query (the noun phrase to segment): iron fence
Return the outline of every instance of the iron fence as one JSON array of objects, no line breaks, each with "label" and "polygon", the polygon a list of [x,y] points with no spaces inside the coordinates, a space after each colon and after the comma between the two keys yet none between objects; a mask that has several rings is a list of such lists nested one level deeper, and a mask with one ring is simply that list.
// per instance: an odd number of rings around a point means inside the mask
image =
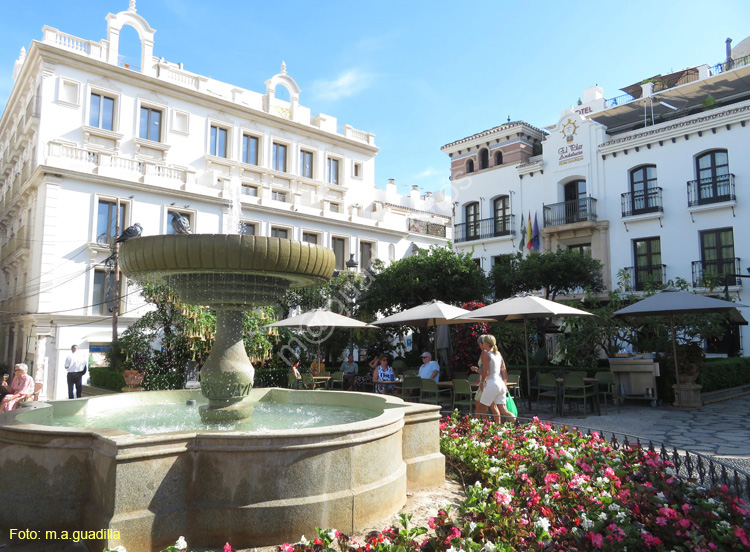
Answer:
[{"label": "iron fence", "polygon": [[654,187],[644,191],[629,192],[621,194],[621,200],[622,216],[625,217],[656,212],[663,212],[662,195],[662,188],[658,187]]},{"label": "iron fence", "polygon": [[688,204],[689,207],[736,200],[734,179],[735,175],[731,173],[695,180],[687,182]]},{"label": "iron fence", "polygon": [[462,223],[454,225],[454,243],[494,237],[515,235],[515,215],[510,214],[491,218],[481,219],[475,222]]},{"label": "iron fence", "polygon": [[591,197],[582,198],[543,206],[544,228],[587,221],[593,221],[597,220],[596,207],[596,199]]},{"label": "iron fence", "polygon": [[692,261],[692,273],[693,287],[710,287],[708,280],[723,283],[726,278],[727,285],[740,286],[742,285],[741,277],[730,278],[727,275],[740,274],[741,270],[740,266],[741,262],[741,258],[727,258],[723,259]]}]

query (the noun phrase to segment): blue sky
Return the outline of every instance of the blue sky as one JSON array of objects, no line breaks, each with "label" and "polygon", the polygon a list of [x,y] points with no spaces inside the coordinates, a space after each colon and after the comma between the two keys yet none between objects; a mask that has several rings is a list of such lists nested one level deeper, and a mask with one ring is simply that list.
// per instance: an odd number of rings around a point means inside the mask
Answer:
[{"label": "blue sky", "polygon": [[[395,178],[402,194],[416,184],[425,192],[449,187],[449,158],[439,150],[442,145],[505,122],[508,117],[542,127],[557,121],[560,111],[576,103],[585,88],[598,84],[607,98],[620,95],[619,88],[651,76],[696,65],[724,61],[725,38],[732,37],[734,45],[750,35],[750,4],[747,0],[681,1],[574,2],[444,1],[298,1],[276,2],[249,0],[137,0],[137,11],[156,29],[154,54],[173,62],[183,62],[187,70],[263,93],[264,81],[279,71],[282,59],[302,90],[300,101],[315,114],[321,112],[337,117],[339,123],[374,133],[380,150],[376,163],[376,183],[382,188],[388,178]],[[12,87],[12,67],[21,47],[42,38],[42,26],[47,25],[84,39],[106,39],[106,15],[127,9],[129,0],[26,1],[0,0],[4,15],[0,23],[0,105],[4,105]]]}]

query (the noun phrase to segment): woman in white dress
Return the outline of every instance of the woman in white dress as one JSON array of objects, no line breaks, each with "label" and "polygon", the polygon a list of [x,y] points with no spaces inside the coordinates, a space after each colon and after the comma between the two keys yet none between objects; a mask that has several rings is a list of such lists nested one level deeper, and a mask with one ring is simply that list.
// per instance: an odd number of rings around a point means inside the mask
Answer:
[{"label": "woman in white dress", "polygon": [[478,338],[478,343],[482,351],[481,358],[481,377],[480,390],[482,391],[477,415],[484,415],[490,408],[497,424],[501,422],[501,416],[509,418],[511,422],[515,421],[515,416],[507,410],[506,403],[508,390],[503,375],[505,368],[504,361],[497,348],[495,337],[485,333]]}]

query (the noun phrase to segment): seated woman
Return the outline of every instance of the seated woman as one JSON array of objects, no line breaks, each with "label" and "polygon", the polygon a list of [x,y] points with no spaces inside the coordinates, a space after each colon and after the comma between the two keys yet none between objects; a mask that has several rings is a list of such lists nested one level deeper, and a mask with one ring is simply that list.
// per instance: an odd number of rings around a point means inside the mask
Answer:
[{"label": "seated woman", "polygon": [[[377,359],[378,363],[377,367],[374,367],[373,374],[373,381],[395,381],[395,375],[392,368],[389,364],[389,361],[387,355],[382,355]],[[375,389],[376,393],[388,394],[392,393],[393,385],[388,385],[376,384]],[[369,365],[374,366],[375,359]]]},{"label": "seated woman", "polygon": [[4,380],[1,385],[8,390],[8,393],[4,396],[0,402],[0,412],[6,412],[14,409],[19,401],[26,396],[34,393],[35,385],[33,378],[27,374],[28,368],[26,364],[15,364],[14,371],[14,377],[9,386]]}]

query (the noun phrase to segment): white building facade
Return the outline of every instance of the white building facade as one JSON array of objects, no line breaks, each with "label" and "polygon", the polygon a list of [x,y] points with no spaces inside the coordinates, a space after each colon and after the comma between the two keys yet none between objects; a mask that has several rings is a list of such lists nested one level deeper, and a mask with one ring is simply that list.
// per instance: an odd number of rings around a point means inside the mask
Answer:
[{"label": "white building facade", "polygon": [[[750,157],[746,154],[750,131],[750,41],[746,39],[723,62],[713,66],[703,65],[658,77],[624,88],[629,94],[606,100],[600,87],[588,88],[578,106],[564,111],[557,122],[541,131],[523,122],[509,123],[446,145],[442,149],[451,159],[455,243],[458,250],[470,251],[486,271],[505,254],[521,251],[529,254],[529,216],[541,251],[554,251],[558,247],[588,251],[603,263],[605,283],[609,290],[623,281],[639,292],[651,281],[662,283],[682,277],[698,293],[725,294],[748,305],[747,282],[741,277],[750,274],[750,245],[740,237],[750,218],[750,202],[743,201],[743,191],[750,180]],[[736,326],[715,352],[737,353],[743,345]],[[494,152],[515,141],[522,153],[514,158]],[[743,309],[747,319],[750,309]]]},{"label": "white building facade", "polygon": [[[15,84],[0,123],[0,354],[8,363],[27,361],[50,399],[67,396],[63,359],[75,343],[97,361],[112,339],[113,274],[104,263],[118,234],[115,224],[119,204],[120,231],[138,221],[145,235],[171,233],[171,213],[187,216],[194,233],[243,233],[308,241],[334,249],[339,270],[352,257],[362,270],[378,258],[387,263],[408,256],[417,247],[442,246],[451,238],[450,203],[443,194],[420,195],[415,186],[410,196],[400,196],[392,179],[382,190],[375,186],[375,135],[344,125],[340,132],[335,117],[313,114],[300,103],[300,90],[282,62],[280,72],[267,80],[262,94],[198,75],[154,55],[154,31],[131,3],[129,10],[107,16],[107,40],[88,41],[45,26],[43,39],[22,50],[14,72]],[[120,285],[120,333],[144,311],[136,287]],[[122,26],[135,28],[142,44],[140,66],[122,63],[118,54]],[[289,101],[276,98],[282,87],[288,92]]]}]

